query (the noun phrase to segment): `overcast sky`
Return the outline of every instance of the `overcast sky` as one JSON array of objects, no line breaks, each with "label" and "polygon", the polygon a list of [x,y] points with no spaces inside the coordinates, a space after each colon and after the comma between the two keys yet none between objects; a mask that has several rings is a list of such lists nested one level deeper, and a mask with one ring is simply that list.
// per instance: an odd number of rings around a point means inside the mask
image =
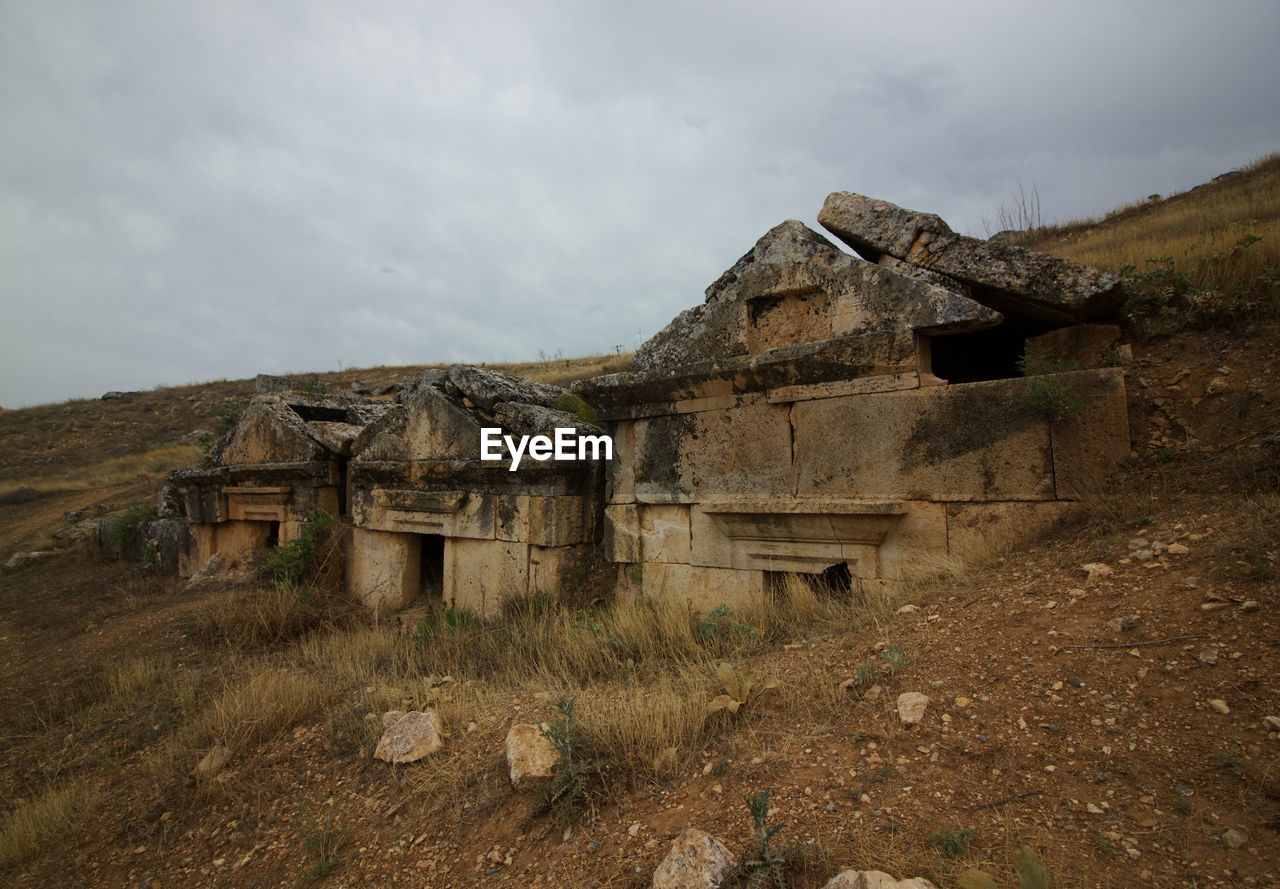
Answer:
[{"label": "overcast sky", "polygon": [[703,289],[776,223],[794,217],[812,225],[827,193],[848,189],[939,214],[958,230],[977,235],[1020,185],[1037,188],[1046,222],[1096,214],[1155,192],[1184,190],[1280,147],[1280,3],[1256,2],[954,3],[778,2],[449,2],[0,0],[0,405],[12,407],[166,384],[388,364],[536,359],[629,350],[703,297]]}]

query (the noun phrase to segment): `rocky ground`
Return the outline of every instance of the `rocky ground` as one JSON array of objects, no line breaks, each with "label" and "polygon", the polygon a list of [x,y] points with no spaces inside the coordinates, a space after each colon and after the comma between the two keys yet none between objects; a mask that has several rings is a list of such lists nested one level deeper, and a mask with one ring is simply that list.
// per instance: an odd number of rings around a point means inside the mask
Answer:
[{"label": "rocky ground", "polygon": [[[8,794],[19,798],[58,759],[69,770],[95,770],[133,791],[101,801],[90,824],[5,875],[16,885],[193,886],[378,885],[453,887],[492,885],[647,886],[675,836],[690,826],[718,836],[740,860],[752,856],[754,828],[744,799],[770,791],[768,823],[785,825],[774,841],[786,849],[791,886],[818,886],[844,867],[874,868],[951,887],[967,866],[986,870],[1000,886],[1016,886],[1010,855],[1024,842],[1039,851],[1054,886],[1280,886],[1280,700],[1276,573],[1280,479],[1272,437],[1277,429],[1276,338],[1199,335],[1138,349],[1129,380],[1136,457],[1109,489],[1088,498],[1081,518],[1032,546],[913,590],[902,611],[857,632],[827,626],[752,656],[754,672],[781,686],[726,722],[704,748],[633,786],[598,786],[582,816],[568,824],[529,816],[533,797],[510,788],[501,743],[512,722],[553,720],[559,688],[521,687],[504,700],[455,709],[443,752],[417,764],[390,767],[335,734],[331,722],[305,721],[174,794],[146,781],[143,751],[128,738],[164,716],[155,709],[96,731],[88,749],[31,748],[32,733],[61,731],[56,702],[70,709],[112,663],[141,650],[170,653],[177,663],[227,656],[189,636],[191,614],[220,593],[184,593],[124,566],[74,556],[21,566],[0,576],[5,739],[0,754]],[[929,698],[919,724],[904,725],[897,702],[908,691]]]}]

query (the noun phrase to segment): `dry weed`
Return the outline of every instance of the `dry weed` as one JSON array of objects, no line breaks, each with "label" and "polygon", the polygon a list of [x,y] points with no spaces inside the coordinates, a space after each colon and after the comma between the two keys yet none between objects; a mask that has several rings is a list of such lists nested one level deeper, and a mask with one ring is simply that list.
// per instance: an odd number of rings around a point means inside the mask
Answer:
[{"label": "dry weed", "polygon": [[183,728],[182,737],[189,749],[202,749],[221,743],[233,750],[246,750],[307,719],[319,717],[326,706],[338,697],[339,691],[324,677],[302,671],[263,666],[258,672],[250,670],[247,678],[231,681],[210,699],[192,721]]},{"label": "dry weed", "polygon": [[91,814],[100,797],[99,791],[88,780],[73,780],[50,786],[36,798],[16,807],[0,820],[0,869],[8,868],[29,858],[58,841],[65,841]]}]

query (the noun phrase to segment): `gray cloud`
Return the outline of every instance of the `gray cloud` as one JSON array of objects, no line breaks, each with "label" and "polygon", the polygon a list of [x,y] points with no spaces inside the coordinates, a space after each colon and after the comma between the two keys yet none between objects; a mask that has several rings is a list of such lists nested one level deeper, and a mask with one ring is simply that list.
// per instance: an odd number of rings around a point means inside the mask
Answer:
[{"label": "gray cloud", "polygon": [[827,192],[848,188],[938,213],[972,233],[1021,182],[1037,188],[1052,219],[1100,213],[1121,202],[1191,186],[1280,146],[1279,67],[1269,42],[1280,26],[1275,4],[1081,3],[1053,11],[1019,4],[914,4],[901,9],[832,2],[603,4],[572,0],[485,4],[390,2],[360,9],[337,0],[260,4],[47,3],[12,0],[0,10],[0,268],[0,404],[9,406],[201,379],[438,360],[516,360],[549,353],[581,354],[634,345],[687,306],[764,231],[786,217],[812,222]]}]

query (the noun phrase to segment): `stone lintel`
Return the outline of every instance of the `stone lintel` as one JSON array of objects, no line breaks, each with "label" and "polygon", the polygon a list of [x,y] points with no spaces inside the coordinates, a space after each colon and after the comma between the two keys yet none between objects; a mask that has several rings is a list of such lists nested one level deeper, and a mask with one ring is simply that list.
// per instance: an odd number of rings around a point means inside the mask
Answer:
[{"label": "stone lintel", "polygon": [[670,403],[721,395],[736,395],[786,386],[912,371],[916,369],[915,345],[911,330],[873,330],[820,341],[781,346],[754,355],[683,365],[675,371],[663,370],[605,375],[574,383],[570,389],[593,405],[600,420],[623,419],[634,405]]},{"label": "stone lintel", "polygon": [[920,373],[914,372],[874,376],[812,384],[780,387],[769,391],[767,397],[768,403],[789,403],[824,398],[903,390],[919,388],[921,384]]},{"label": "stone lintel", "polygon": [[284,486],[229,486],[222,489],[227,501],[227,518],[232,521],[272,521],[283,522],[288,518],[292,487]]},{"label": "stone lintel", "polygon": [[843,561],[849,563],[856,577],[877,577],[880,573],[875,550],[909,510],[901,501],[791,501],[741,501],[700,503],[691,510],[692,564],[704,566],[782,572],[817,573]]}]

